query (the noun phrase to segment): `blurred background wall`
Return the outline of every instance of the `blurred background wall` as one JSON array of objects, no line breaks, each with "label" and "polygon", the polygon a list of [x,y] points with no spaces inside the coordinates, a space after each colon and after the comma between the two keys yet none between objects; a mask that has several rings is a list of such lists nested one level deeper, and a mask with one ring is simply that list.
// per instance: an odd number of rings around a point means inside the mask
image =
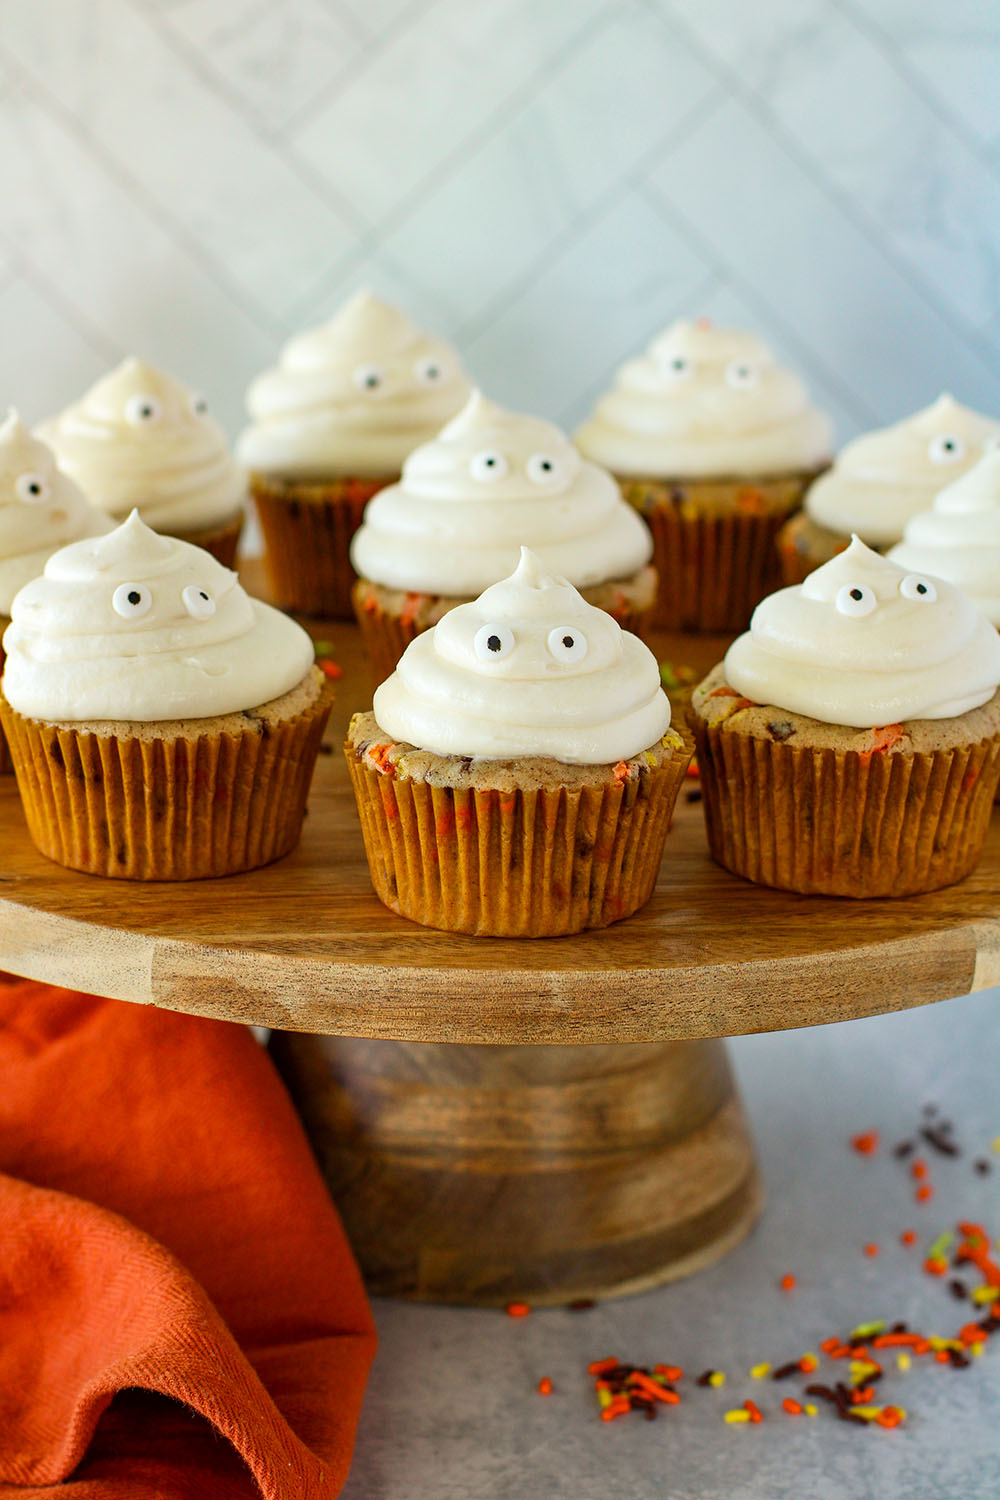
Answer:
[{"label": "blurred background wall", "polygon": [[231,432],[240,425],[243,387],[291,331],[324,318],[353,287],[365,281],[459,344],[476,376],[498,398],[572,424],[626,355],[675,316],[706,314],[762,330],[835,416],[839,437],[901,415],[949,387],[962,401],[1000,413],[1000,2],[993,0],[502,0],[2,0],[0,25],[0,403],[16,402],[31,420],[61,406],[125,352],[139,352],[201,388]]}]

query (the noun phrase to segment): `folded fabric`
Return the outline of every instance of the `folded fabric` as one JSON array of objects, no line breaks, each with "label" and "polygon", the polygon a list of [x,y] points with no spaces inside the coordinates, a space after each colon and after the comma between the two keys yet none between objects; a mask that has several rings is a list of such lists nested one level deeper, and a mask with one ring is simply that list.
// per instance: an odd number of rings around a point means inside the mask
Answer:
[{"label": "folded fabric", "polygon": [[285,1091],[266,1054],[243,1027],[80,994],[7,977],[0,978],[0,1482],[11,1496],[103,1500],[331,1500],[344,1484],[375,1333],[363,1288],[336,1214]]}]

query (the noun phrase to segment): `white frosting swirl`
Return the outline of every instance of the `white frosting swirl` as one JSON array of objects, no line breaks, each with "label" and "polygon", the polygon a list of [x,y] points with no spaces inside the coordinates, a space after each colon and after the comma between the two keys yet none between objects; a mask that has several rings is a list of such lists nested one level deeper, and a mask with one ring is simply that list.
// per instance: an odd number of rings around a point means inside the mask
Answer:
[{"label": "white frosting swirl", "polygon": [[251,470],[300,478],[321,478],[342,475],[376,476],[398,474],[408,453],[431,436],[462,407],[470,387],[455,351],[447,344],[421,332],[405,314],[362,290],[347,302],[328,324],[293,338],[282,350],[278,367],[259,376],[250,387],[246,403],[253,421],[237,441],[237,454]]},{"label": "white frosting swirl", "polygon": [[676,323],[650,344],[647,354],[626,362],[618,371],[613,390],[602,397],[574,438],[583,454],[622,476],[673,477],[763,476],[816,467],[826,461],[832,448],[829,419],[810,406],[804,386],[794,374],[777,366],[767,345],[749,333],[716,328],[706,319]]},{"label": "white frosting swirl", "polygon": [[944,393],[935,403],[895,425],[862,436],[850,442],[836,458],[833,468],[813,484],[805,497],[805,510],[816,523],[844,536],[857,532],[870,545],[883,547],[901,539],[908,520],[929,506],[939,488],[969,470],[978,460],[991,440],[1000,439],[1000,421],[976,414]]},{"label": "white frosting swirl", "polygon": [[90,388],[80,401],[40,426],[39,435],[54,448],[60,464],[81,487],[91,503],[120,520],[136,507],[148,525],[167,533],[196,531],[234,518],[242,508],[247,492],[246,476],[230,454],[222,428],[208,415],[204,399],[175,379],[140,360],[129,358]]},{"label": "white frosting swirl", "polygon": [[869,549],[856,535],[847,549],[811,574],[802,585],[786,588],[765,599],[755,610],[749,631],[734,642],[725,658],[725,679],[738,692],[754,702],[772,705],[828,723],[858,728],[880,727],[908,720],[954,718],[990,700],[1000,683],[1000,636],[962,592],[941,579],[910,572]]},{"label": "white frosting swirl", "polygon": [[40,574],[52,553],[70,541],[103,533],[111,528],[108,519],[89,505],[81,490],[58,467],[51,450],[31,433],[13,408],[0,426],[0,614],[8,615],[14,595],[27,583]]},{"label": "white frosting swirl", "polygon": [[406,461],[401,482],[379,492],[367,505],[363,524],[353,539],[351,557],[359,575],[390,588],[451,596],[475,595],[516,568],[522,542],[526,542],[547,567],[581,588],[634,574],[650,560],[652,543],[649,531],[607,472],[583,460],[560,429],[547,421],[506,412],[475,391],[462,411],[435,439],[415,450]]},{"label": "white frosting swirl", "polygon": [[653,655],[634,635],[623,632],[609,614],[588,604],[566,580],[546,571],[537,557],[524,547],[514,575],[488,588],[475,602],[457,607],[409,645],[394,674],[377,689],[373,707],[380,728],[395,739],[437,754],[502,759],[533,756],[550,757],[572,764],[605,764],[627,759],[658,742],[670,725],[670,709]]},{"label": "white frosting swirl", "polygon": [[26,717],[53,721],[110,720],[145,721],[204,718],[258,707],[292,689],[311,668],[315,654],[308,634],[285,614],[248,597],[234,574],[197,546],[152,533],[134,511],[126,521],[106,536],[74,543],[51,556],[42,575],[16,595],[4,641],[7,657],[2,689],[12,707]]},{"label": "white frosting swirl", "polygon": [[971,597],[995,627],[1000,627],[1000,446],[987,452],[967,473],[938,493],[931,508],[908,521],[902,542],[889,551],[888,557],[906,569],[928,572],[950,581]]}]

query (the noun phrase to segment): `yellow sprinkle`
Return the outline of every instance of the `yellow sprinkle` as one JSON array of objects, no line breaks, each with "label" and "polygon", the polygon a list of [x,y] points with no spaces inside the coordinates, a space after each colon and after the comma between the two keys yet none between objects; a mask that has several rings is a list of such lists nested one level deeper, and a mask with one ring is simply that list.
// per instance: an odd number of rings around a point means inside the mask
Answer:
[{"label": "yellow sprinkle", "polygon": [[939,1350],[956,1349],[961,1351],[964,1347],[961,1341],[937,1336],[932,1336],[927,1340],[935,1351]]},{"label": "yellow sprinkle", "polygon": [[900,1371],[910,1370],[912,1361],[910,1355],[906,1353],[902,1353],[897,1356],[896,1364]]},{"label": "yellow sprinkle", "polygon": [[762,1362],[751,1368],[750,1373],[751,1377],[755,1379],[763,1379],[770,1373],[771,1365],[766,1362]]},{"label": "yellow sprinkle", "polygon": [[852,1361],[850,1364],[850,1374],[852,1382],[856,1384],[863,1380],[869,1375],[876,1372],[878,1368],[876,1364],[866,1361]]},{"label": "yellow sprinkle", "polygon": [[871,1420],[881,1412],[882,1408],[877,1406],[854,1405],[850,1407],[851,1413],[867,1420]]},{"label": "yellow sprinkle", "polygon": [[603,1409],[610,1405],[613,1398],[611,1392],[606,1390],[601,1390],[597,1392],[600,1407]]},{"label": "yellow sprinkle", "polygon": [[726,1377],[724,1373],[720,1371],[714,1371],[709,1377],[709,1385],[716,1388],[721,1387],[725,1382]]},{"label": "yellow sprinkle", "polygon": [[741,1408],[728,1411],[724,1414],[724,1421],[728,1423],[733,1423],[750,1422],[750,1417],[749,1412]]},{"label": "yellow sprinkle", "polygon": [[992,1141],[991,1145],[994,1152],[1000,1153],[1000,1136],[996,1136]]},{"label": "yellow sprinkle", "polygon": [[998,1300],[998,1289],[991,1285],[984,1285],[973,1289],[971,1293],[972,1300],[977,1303],[988,1303]]},{"label": "yellow sprinkle", "polygon": [[976,1357],[981,1356],[984,1352],[984,1342],[978,1342],[969,1346],[969,1347],[967,1352]]},{"label": "yellow sprinkle", "polygon": [[818,1415],[818,1408],[812,1403],[804,1405],[804,1411],[807,1416],[814,1417]]}]

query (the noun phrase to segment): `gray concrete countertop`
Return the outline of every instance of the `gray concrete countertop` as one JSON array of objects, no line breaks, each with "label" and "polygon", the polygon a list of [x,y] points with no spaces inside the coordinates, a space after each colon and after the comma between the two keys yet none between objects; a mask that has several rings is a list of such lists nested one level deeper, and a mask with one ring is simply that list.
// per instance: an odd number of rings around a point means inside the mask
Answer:
[{"label": "gray concrete countertop", "polygon": [[[865,1320],[906,1319],[923,1332],[951,1334],[977,1312],[920,1269],[926,1247],[938,1232],[967,1217],[1000,1234],[1000,1157],[990,1146],[1000,1134],[1000,991],[897,1015],[810,1030],[737,1039],[732,1049],[761,1157],[767,1199],[763,1221],[746,1242],[714,1269],[661,1290],[576,1313],[553,1308],[516,1321],[501,1312],[376,1303],[380,1344],[344,1500],[612,1500],[883,1500],[995,1500],[1000,1493],[1000,1336],[964,1371],[921,1359],[904,1375],[888,1362],[879,1397],[907,1408],[907,1425],[892,1431],[840,1422],[823,1406],[817,1418],[789,1417],[779,1403],[805,1383],[751,1379],[750,1366],[793,1358]],[[674,1362],[684,1367],[683,1403],[650,1423],[636,1412],[608,1424],[599,1421],[586,1364],[609,1353],[634,1363]],[[929,1205],[914,1202],[914,1181],[889,1148],[912,1133],[929,1101],[953,1121],[964,1154],[953,1161],[922,1148],[936,1192]],[[721,1414],[751,1396],[766,1415],[760,1425],[726,1426]],[[882,1149],[869,1159],[849,1149],[849,1137],[870,1127],[881,1131]],[[692,1378],[709,1366],[727,1372],[721,1390],[697,1389]],[[920,1247],[902,1248],[900,1231],[918,1229]],[[985,1177],[972,1170],[975,1156],[989,1157],[994,1169]],[[789,1270],[798,1277],[795,1292],[782,1292],[777,1282]],[[546,1374],[556,1389],[545,1399],[535,1389]],[[831,1378],[835,1365],[824,1360],[817,1378]],[[863,1252],[870,1241],[881,1247],[875,1259]]]}]

